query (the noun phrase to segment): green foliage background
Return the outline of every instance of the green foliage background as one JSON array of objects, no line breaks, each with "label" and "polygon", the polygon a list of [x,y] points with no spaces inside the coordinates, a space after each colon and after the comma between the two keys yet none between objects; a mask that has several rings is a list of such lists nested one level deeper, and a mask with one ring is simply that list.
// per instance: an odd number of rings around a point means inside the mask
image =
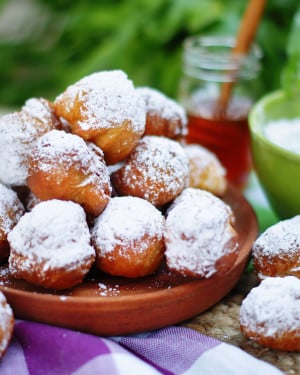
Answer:
[{"label": "green foliage background", "polygon": [[[34,96],[43,96],[51,100],[69,84],[92,72],[99,70],[119,68],[124,70],[136,85],[147,85],[158,88],[168,95],[176,97],[178,84],[181,73],[182,41],[189,35],[212,33],[235,34],[247,3],[245,0],[104,0],[100,1],[84,0],[39,0],[23,1],[32,8],[32,19],[28,16],[26,22],[18,31],[14,23],[14,36],[9,36],[9,30],[0,32],[0,106],[19,106],[28,98]],[[298,7],[299,0],[269,0],[256,39],[264,52],[263,67],[257,90],[261,95],[280,86],[281,73],[287,58],[286,46],[291,30],[292,23]],[[0,20],[9,2],[18,3],[18,0],[0,0]]]}]

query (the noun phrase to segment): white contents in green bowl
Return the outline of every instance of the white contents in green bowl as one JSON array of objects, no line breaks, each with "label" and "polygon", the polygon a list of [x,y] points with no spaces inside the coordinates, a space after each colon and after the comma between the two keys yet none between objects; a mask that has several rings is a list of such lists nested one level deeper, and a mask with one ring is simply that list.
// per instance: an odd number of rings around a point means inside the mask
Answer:
[{"label": "white contents in green bowl", "polygon": [[300,118],[293,119],[285,119],[275,120],[270,122],[265,125],[264,129],[264,133],[267,139],[268,139],[273,143],[287,150],[295,153],[300,154]]}]

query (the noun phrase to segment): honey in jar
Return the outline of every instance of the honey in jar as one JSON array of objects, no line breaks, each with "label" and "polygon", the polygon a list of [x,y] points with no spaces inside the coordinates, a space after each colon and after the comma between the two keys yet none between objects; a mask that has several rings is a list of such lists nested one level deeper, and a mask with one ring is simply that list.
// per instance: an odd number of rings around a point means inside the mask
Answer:
[{"label": "honey in jar", "polygon": [[[253,48],[248,56],[241,55],[233,56],[231,50],[235,41],[231,38],[209,36],[188,38],[184,44],[184,55],[183,74],[180,84],[179,100],[186,109],[188,116],[188,134],[185,142],[200,144],[215,153],[227,171],[227,180],[240,189],[244,188],[247,183],[250,170],[252,166],[251,160],[250,139],[248,124],[248,113],[255,99],[255,92],[253,88],[260,68],[259,62],[261,54],[257,47]],[[225,84],[232,84],[231,95],[225,108],[220,108],[220,93]]]}]

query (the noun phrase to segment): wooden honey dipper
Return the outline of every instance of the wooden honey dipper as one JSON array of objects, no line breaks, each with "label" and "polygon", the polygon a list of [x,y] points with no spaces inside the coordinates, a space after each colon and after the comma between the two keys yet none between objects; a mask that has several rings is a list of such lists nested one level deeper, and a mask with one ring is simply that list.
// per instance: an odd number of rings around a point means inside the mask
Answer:
[{"label": "wooden honey dipper", "polygon": [[[241,23],[238,32],[235,45],[232,50],[232,55],[246,55],[251,45],[255,35],[265,6],[266,0],[250,0],[246,9]],[[221,86],[221,90],[219,99],[217,107],[217,112],[221,117],[224,116],[226,117],[226,112],[227,108],[235,81],[230,82],[226,82]]]}]

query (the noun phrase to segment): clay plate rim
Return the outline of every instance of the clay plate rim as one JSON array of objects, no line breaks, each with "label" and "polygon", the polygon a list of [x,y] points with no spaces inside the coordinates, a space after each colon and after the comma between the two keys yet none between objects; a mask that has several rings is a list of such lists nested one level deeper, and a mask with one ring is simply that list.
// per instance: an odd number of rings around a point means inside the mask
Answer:
[{"label": "clay plate rim", "polygon": [[[230,272],[224,275],[215,275],[208,279],[189,280],[185,279],[179,280],[179,284],[171,287],[145,292],[146,286],[132,283],[133,294],[118,295],[100,296],[102,295],[91,296],[83,290],[77,295],[42,293],[37,290],[22,290],[23,285],[29,285],[25,282],[21,282],[21,288],[2,284],[0,288],[6,296],[14,312],[16,318],[26,319],[102,335],[117,335],[128,334],[151,330],[178,323],[206,310],[223,298],[237,283],[249,259],[252,245],[258,233],[258,225],[256,216],[252,208],[241,192],[230,185],[223,199],[232,207],[236,217],[236,226],[240,241],[240,252],[237,260]],[[152,282],[156,280],[156,276],[152,276]],[[172,282],[173,276],[167,275]],[[83,286],[89,288],[84,281]]]}]

